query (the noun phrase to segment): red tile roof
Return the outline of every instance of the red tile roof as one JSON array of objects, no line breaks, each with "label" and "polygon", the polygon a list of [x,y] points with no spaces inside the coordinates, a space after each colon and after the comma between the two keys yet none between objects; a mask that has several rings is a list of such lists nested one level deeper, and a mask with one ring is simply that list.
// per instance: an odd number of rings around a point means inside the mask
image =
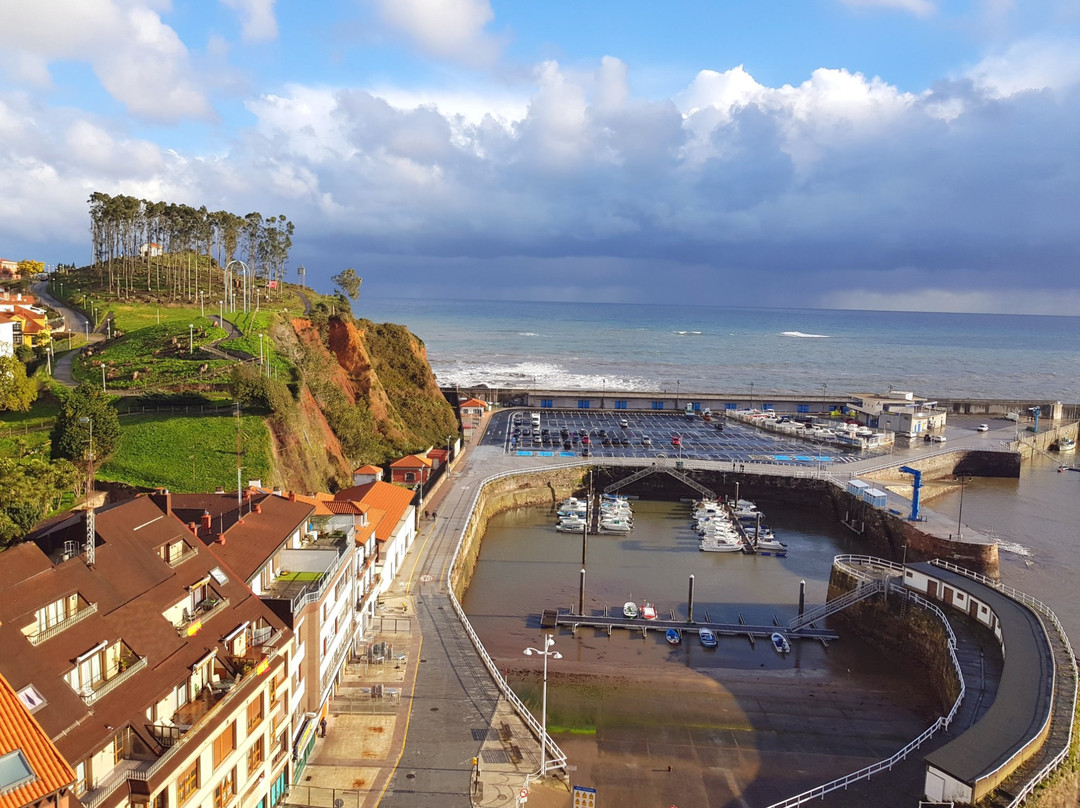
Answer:
[{"label": "red tile roof", "polygon": [[411,454],[394,461],[390,464],[390,468],[430,468],[432,465],[431,461],[424,457],[415,454]]},{"label": "red tile roof", "polygon": [[475,398],[470,398],[463,402],[459,403],[459,408],[485,408],[486,410],[487,405],[485,401]]},{"label": "red tile roof", "polygon": [[414,494],[411,490],[380,481],[376,481],[363,485],[344,489],[336,493],[335,498],[339,500],[359,502],[361,506],[368,510],[369,524],[374,521],[375,511],[383,511],[384,515],[375,526],[376,538],[381,541],[387,541],[392,537],[395,529],[410,507]]},{"label": "red tile roof", "polygon": [[19,808],[32,804],[43,797],[72,784],[75,778],[74,773],[36,719],[28,712],[7,680],[0,674],[0,756],[20,749],[35,778],[31,782],[6,792],[0,791],[0,808]]},{"label": "red tile roof", "polygon": [[360,467],[354,470],[352,474],[375,474],[380,473],[382,469],[373,465],[369,464]]}]

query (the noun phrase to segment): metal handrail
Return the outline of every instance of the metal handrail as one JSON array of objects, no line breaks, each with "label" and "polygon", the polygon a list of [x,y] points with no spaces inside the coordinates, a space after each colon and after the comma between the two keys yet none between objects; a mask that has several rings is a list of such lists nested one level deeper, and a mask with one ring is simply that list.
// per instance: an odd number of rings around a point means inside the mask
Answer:
[{"label": "metal handrail", "polygon": [[[465,536],[484,490],[488,485],[497,480],[522,475],[535,473],[535,469],[502,472],[483,479],[479,484],[467,511],[469,515],[459,532],[456,546],[447,569],[445,582],[451,604],[482,661],[500,690],[523,721],[538,738],[542,738],[548,753],[547,763],[550,768],[564,768],[567,763],[567,757],[550,736],[546,730],[509,686],[505,678],[492,659],[469,621],[454,592],[452,581],[452,576],[464,543]],[[585,463],[570,463],[548,468],[572,468],[591,464]]]},{"label": "metal handrail", "polygon": [[36,634],[28,635],[28,639],[32,644],[36,646],[76,624],[91,615],[97,613],[98,609],[98,604],[94,602],[75,612],[74,614]]},{"label": "metal handrail", "polygon": [[[793,808],[814,799],[823,798],[826,794],[865,779],[869,779],[872,775],[891,768],[932,737],[940,730],[948,727],[955,717],[966,694],[966,687],[955,650],[956,638],[943,611],[934,604],[900,584],[894,584],[895,591],[903,594],[917,604],[933,612],[944,625],[947,635],[946,643],[955,674],[960,684],[960,692],[947,716],[940,717],[920,735],[892,756],[834,780],[771,805],[767,808]],[[848,556],[836,556],[833,563],[841,565],[854,558],[865,559],[867,563],[891,570],[900,565],[868,556]]]},{"label": "metal handrail", "polygon": [[[1073,742],[1076,728],[1075,723],[1079,678],[1075,655],[1067,634],[1053,610],[1041,601],[1002,583],[944,560],[934,559],[930,563],[971,579],[992,588],[1025,605],[1047,618],[1057,633],[1065,649],[1069,664],[1073,685],[1071,693],[1071,704],[1067,706],[1067,712],[1070,717],[1067,741],[1059,752],[1041,769],[1030,777],[1027,783],[1016,793],[1008,808],[1016,808],[1066,759]],[[1055,677],[1057,667],[1055,663]]]}]

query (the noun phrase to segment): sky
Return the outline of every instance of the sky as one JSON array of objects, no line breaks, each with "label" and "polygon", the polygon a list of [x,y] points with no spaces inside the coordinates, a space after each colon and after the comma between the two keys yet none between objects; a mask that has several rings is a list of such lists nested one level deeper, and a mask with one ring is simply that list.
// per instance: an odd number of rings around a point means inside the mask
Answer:
[{"label": "sky", "polygon": [[88,197],[95,191],[243,213],[284,214],[296,225],[288,281],[303,263],[310,287],[330,292],[332,274],[353,266],[364,280],[361,297],[537,300],[1060,314],[1080,314],[1080,3],[1075,0],[575,0],[37,0],[0,3],[0,258],[86,264],[90,255]]}]

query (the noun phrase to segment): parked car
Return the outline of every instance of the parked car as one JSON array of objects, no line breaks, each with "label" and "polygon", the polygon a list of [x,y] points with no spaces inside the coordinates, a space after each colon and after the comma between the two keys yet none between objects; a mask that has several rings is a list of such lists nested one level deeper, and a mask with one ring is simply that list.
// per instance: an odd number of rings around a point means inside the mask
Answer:
[{"label": "parked car", "polygon": [[651,437],[648,435],[644,435],[641,439],[641,445],[647,447],[652,445]]},{"label": "parked car", "polygon": [[981,432],[989,432],[989,424],[982,423],[976,427],[976,431]]},{"label": "parked car", "polygon": [[677,435],[672,437],[671,442],[672,447],[681,447],[681,437]]},{"label": "parked car", "polygon": [[628,419],[624,418],[620,420],[619,424],[621,428],[625,429],[629,427],[629,424]]},{"label": "parked car", "polygon": [[942,443],[946,442],[946,435],[935,434],[928,437],[931,442]]}]

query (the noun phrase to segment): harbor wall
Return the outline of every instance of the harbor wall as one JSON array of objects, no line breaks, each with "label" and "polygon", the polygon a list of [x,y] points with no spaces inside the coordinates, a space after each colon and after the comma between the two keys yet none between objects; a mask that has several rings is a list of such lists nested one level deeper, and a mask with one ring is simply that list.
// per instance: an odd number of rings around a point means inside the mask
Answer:
[{"label": "harbor wall", "polygon": [[520,507],[555,504],[581,490],[590,471],[586,466],[559,469],[530,471],[526,474],[513,475],[494,480],[481,488],[477,501],[466,526],[462,546],[450,575],[451,586],[458,599],[462,599],[474,572],[483,536],[491,519],[499,513]]},{"label": "harbor wall", "polygon": [[[944,626],[937,617],[923,609],[914,608],[898,611],[883,592],[881,596],[857,603],[830,617],[830,622],[835,621],[848,631],[875,645],[909,658],[913,657],[921,663],[942,714],[948,713],[960,692],[961,683],[957,676],[948,651],[948,637]],[[827,600],[832,600],[855,588],[859,582],[847,572],[834,565],[830,577]]]},{"label": "harbor wall", "polygon": [[[896,561],[940,558],[991,577],[999,577],[998,545],[962,542],[925,532],[903,515],[872,506],[847,492],[829,479],[683,469],[696,482],[726,497],[735,497],[735,483],[739,483],[739,497],[754,500],[767,511],[769,501],[779,501],[818,511],[853,530],[865,543],[858,551]],[[992,452],[954,452],[928,459],[927,476],[949,476],[966,467],[964,473],[982,476],[1018,476],[1019,460],[1016,455]],[[668,474],[657,473],[637,481],[621,491],[650,499],[698,498],[700,494]],[[628,476],[636,470],[632,467],[596,468],[593,483],[600,489]]]}]

